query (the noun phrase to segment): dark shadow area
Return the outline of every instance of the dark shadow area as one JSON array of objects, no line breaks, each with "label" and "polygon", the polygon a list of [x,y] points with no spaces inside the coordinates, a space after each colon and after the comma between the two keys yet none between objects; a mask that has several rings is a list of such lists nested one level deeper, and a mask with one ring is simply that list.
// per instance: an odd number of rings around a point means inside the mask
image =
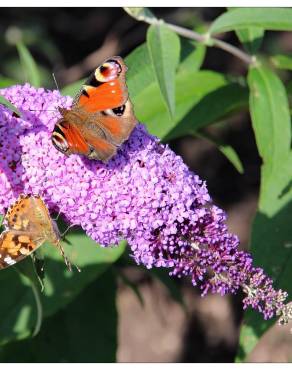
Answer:
[{"label": "dark shadow area", "polygon": [[231,347],[226,343],[222,340],[217,341],[213,343],[209,341],[206,335],[206,328],[202,324],[199,319],[196,315],[192,315],[188,323],[188,327],[183,340],[184,343],[183,350],[177,362],[189,363],[187,362],[196,363],[205,363],[212,362],[210,363],[230,362],[234,362],[234,358],[236,353],[236,347]]},{"label": "dark shadow area", "polygon": [[115,362],[116,358],[117,338],[117,315],[115,301],[116,288],[113,274],[110,270],[101,277],[90,284],[67,306],[65,311],[62,309],[52,316],[45,318],[40,332],[35,338],[19,341],[8,345],[4,347],[5,351],[0,352],[0,361],[8,363],[13,362],[44,362],[48,363],[55,362]]}]

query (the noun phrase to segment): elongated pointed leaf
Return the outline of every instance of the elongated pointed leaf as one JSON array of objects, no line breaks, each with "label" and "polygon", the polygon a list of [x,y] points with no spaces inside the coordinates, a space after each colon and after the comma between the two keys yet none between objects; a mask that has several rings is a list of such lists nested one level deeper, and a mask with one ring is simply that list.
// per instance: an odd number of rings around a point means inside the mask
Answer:
[{"label": "elongated pointed leaf", "polygon": [[[250,247],[253,257],[255,265],[262,267],[265,271],[274,281],[275,288],[282,289],[288,292],[290,298],[292,294],[291,280],[292,281],[291,259],[292,257],[292,232],[291,225],[292,203],[291,171],[292,165],[292,155],[291,153],[280,163],[278,163],[278,168],[274,170],[272,175],[269,164],[263,166],[262,171],[259,208],[252,226],[252,232],[250,242]],[[262,317],[259,313],[249,309],[244,316],[244,323],[241,329],[240,338],[240,349],[238,355],[238,361],[244,361],[255,346],[262,336],[275,321],[273,320],[264,321]]]},{"label": "elongated pointed leaf", "polygon": [[242,173],[244,172],[242,163],[237,153],[232,146],[231,146],[216,139],[210,135],[205,133],[201,133],[195,135],[199,136],[197,137],[202,137],[209,141],[210,143],[214,144],[235,168],[240,174],[244,174]]},{"label": "elongated pointed leaf", "polygon": [[12,267],[1,271],[0,276],[0,293],[1,297],[0,312],[1,317],[3,318],[0,323],[0,344],[2,345],[8,342],[22,339],[31,335],[37,323],[37,312],[33,292],[30,286],[30,283],[28,279],[22,276]]},{"label": "elongated pointed leaf", "polygon": [[[259,151],[263,159],[261,175],[261,182],[259,208],[253,224],[250,245],[255,264],[264,268],[265,272],[273,278],[276,287],[286,290],[291,296],[292,292],[291,284],[292,274],[290,263],[292,255],[291,245],[292,239],[291,219],[292,211],[292,189],[291,182],[292,154],[290,149],[291,131],[291,124],[286,93],[282,83],[274,73],[262,67],[250,69],[248,80],[251,89],[250,96],[250,107],[253,127]],[[265,331],[269,328],[273,321],[264,321],[258,313],[248,310],[245,315],[240,337],[240,349],[237,360],[244,360],[254,347]]]},{"label": "elongated pointed leaf", "polygon": [[[246,50],[251,54],[255,54],[261,45],[263,40],[264,33],[264,29],[260,27],[254,26],[249,26],[248,28],[244,29],[239,29],[235,31],[237,36],[243,45]],[[239,8],[228,8],[228,12],[232,12]]]},{"label": "elongated pointed leaf", "polygon": [[[182,136],[195,134],[198,130],[203,128],[210,124],[215,122],[240,109],[247,107],[248,103],[248,89],[236,83],[227,83],[227,80],[225,84],[218,84],[217,87],[213,86],[213,88],[201,95],[200,99],[196,100],[191,109],[181,119],[176,126],[171,129],[166,135],[165,140],[175,139]],[[206,89],[208,81],[210,84],[211,80],[209,77],[206,81],[204,88]],[[203,88],[201,84],[203,81],[197,85],[199,91]],[[201,75],[207,71],[200,71]]]},{"label": "elongated pointed leaf", "polygon": [[213,34],[225,32],[242,29],[246,29],[250,27],[259,27],[266,30],[292,31],[292,8],[239,8],[228,12],[224,13],[215,20],[211,26],[210,33]]},{"label": "elongated pointed leaf", "polygon": [[[197,105],[206,111],[210,111],[207,106],[202,107],[203,103],[207,96],[228,83],[224,75],[209,71],[188,72],[177,75],[176,80],[176,113],[173,122],[170,118],[162,99],[157,85],[151,85],[143,90],[138,96],[133,99],[136,114],[139,119],[146,124],[150,132],[158,136],[167,140],[170,138],[182,136],[188,134],[176,128],[177,124],[186,117],[194,110]],[[190,126],[196,119],[196,115],[191,114]],[[198,116],[202,118],[206,121],[204,117]]]},{"label": "elongated pointed leaf", "polygon": [[263,28],[254,26],[255,27],[250,27],[246,29],[240,29],[236,31],[236,34],[246,50],[251,54],[255,54],[260,47],[262,43],[264,34],[264,30]]},{"label": "elongated pointed leaf", "polygon": [[162,23],[150,26],[147,32],[147,44],[150,57],[152,63],[162,96],[168,108],[171,118],[173,118],[175,114],[175,73],[179,63],[180,53],[180,42],[178,36],[166,26]]},{"label": "elongated pointed leaf", "polygon": [[[132,52],[126,59],[126,63],[128,67],[127,81],[130,97],[133,102],[135,113],[138,119],[147,126],[148,130],[153,134],[161,138],[165,137],[186,114],[207,94],[228,83],[224,75],[209,71],[196,71],[196,65],[193,70],[189,67],[180,69],[177,74],[175,79],[176,87],[176,111],[174,120],[171,120],[165,104],[161,95],[157,80],[150,59],[149,53],[146,45],[141,45]],[[185,54],[182,59],[182,64],[185,60]]]},{"label": "elongated pointed leaf", "polygon": [[274,55],[271,59],[272,62],[276,68],[288,70],[292,70],[292,56],[291,54],[289,55]]},{"label": "elongated pointed leaf", "polygon": [[[155,74],[151,61],[146,42],[138,47],[125,58],[125,61],[128,68],[127,77],[126,82],[129,90],[130,98],[133,99],[137,98],[141,93],[151,85],[156,85],[158,88],[158,83]],[[136,112],[136,105],[133,106]]]},{"label": "elongated pointed leaf", "polygon": [[21,112],[8,100],[4,97],[0,95],[0,104],[4,105],[5,106],[12,111],[18,116],[21,117]]},{"label": "elongated pointed leaf", "polygon": [[35,326],[33,330],[32,335],[33,336],[37,335],[40,330],[42,322],[43,316],[43,306],[41,300],[41,290],[42,288],[34,267],[32,257],[31,259],[30,257],[25,259],[22,263],[15,266],[15,269],[29,280],[33,295],[34,296],[36,312],[36,321]]},{"label": "elongated pointed leaf", "polygon": [[248,77],[248,81],[250,89],[250,111],[258,149],[263,161],[272,165],[277,166],[280,161],[285,158],[290,149],[291,137],[291,124],[287,97],[285,89],[280,79],[271,71],[264,67],[250,68]]},{"label": "elongated pointed leaf", "polygon": [[190,40],[185,39],[181,39],[181,62],[178,69],[178,72],[191,71],[195,71],[200,69],[203,63],[206,53],[206,46],[202,44],[197,43]]},{"label": "elongated pointed leaf", "polygon": [[36,87],[42,86],[41,85],[41,79],[39,71],[37,65],[34,60],[31,54],[27,48],[23,43],[19,42],[17,45],[17,48],[24,73],[25,79],[31,84]]}]

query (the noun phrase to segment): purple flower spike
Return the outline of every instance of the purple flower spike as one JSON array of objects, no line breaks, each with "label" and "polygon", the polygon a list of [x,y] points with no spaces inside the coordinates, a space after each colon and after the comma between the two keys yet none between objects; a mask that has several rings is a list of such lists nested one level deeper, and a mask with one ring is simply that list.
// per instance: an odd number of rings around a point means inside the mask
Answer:
[{"label": "purple flower spike", "polygon": [[55,149],[51,142],[51,133],[58,118],[57,107],[70,107],[71,98],[60,96],[59,92],[32,88],[28,84],[0,90],[1,94],[9,100],[23,113],[22,118],[18,118],[9,110],[0,105],[0,135],[1,139],[0,152],[0,213],[4,213],[6,208],[15,200],[20,193],[31,193],[40,194],[51,210],[61,210],[68,222],[80,225],[90,237],[103,246],[117,243],[122,239],[126,239],[131,247],[133,257],[137,263],[148,267],[168,267],[172,276],[190,276],[193,284],[201,287],[203,296],[209,292],[222,294],[234,293],[241,287],[246,295],[243,302],[244,308],[250,306],[262,312],[266,320],[276,314],[289,316],[292,312],[284,304],[287,294],[272,287],[272,280],[265,275],[262,269],[253,267],[251,255],[238,249],[239,242],[236,236],[227,232],[225,213],[212,203],[205,184],[200,178],[189,170],[180,157],[147,132],[143,125],[138,124],[130,138],[120,149],[117,155],[107,164],[74,155],[67,157]]}]

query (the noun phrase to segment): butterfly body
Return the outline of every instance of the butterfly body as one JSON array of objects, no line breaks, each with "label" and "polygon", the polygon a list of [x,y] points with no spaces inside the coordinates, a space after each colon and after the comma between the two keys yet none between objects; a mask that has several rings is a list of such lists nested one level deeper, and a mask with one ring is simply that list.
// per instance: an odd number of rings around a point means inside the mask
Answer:
[{"label": "butterfly body", "polygon": [[90,159],[95,159],[106,162],[115,155],[120,145],[128,139],[137,122],[128,93],[127,87],[125,81],[125,76],[127,68],[121,57],[112,57],[99,66],[84,84],[74,100],[71,109],[60,108],[61,118],[56,124],[52,136],[52,140],[53,144],[58,150],[67,155],[74,154],[79,154],[84,155]]},{"label": "butterfly body", "polygon": [[8,210],[4,218],[5,229],[0,236],[0,269],[8,267],[20,261],[32,253],[46,241],[60,248],[60,234],[56,224],[51,218],[48,210],[44,202],[39,196],[27,195],[21,195],[11,207]]}]

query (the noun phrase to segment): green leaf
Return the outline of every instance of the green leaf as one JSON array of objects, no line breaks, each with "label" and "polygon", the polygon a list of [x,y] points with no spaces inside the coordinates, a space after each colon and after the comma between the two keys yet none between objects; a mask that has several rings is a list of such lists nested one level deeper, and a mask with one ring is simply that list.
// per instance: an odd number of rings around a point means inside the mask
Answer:
[{"label": "green leaf", "polygon": [[206,46],[202,44],[194,42],[195,41],[185,39],[181,39],[181,62],[178,69],[178,72],[191,71],[198,71],[201,67],[203,63],[206,53]]},{"label": "green leaf", "polygon": [[236,31],[236,34],[246,50],[248,52],[251,54],[255,54],[260,47],[262,43],[264,35],[264,29],[263,29],[259,27],[250,27],[246,29],[240,29]]},{"label": "green leaf", "polygon": [[196,136],[204,138],[216,146],[221,152],[230,162],[240,174],[244,174],[242,173],[244,172],[242,163],[238,155],[234,149],[234,148],[216,139],[210,135],[206,133],[203,133],[199,132],[201,133],[196,133]]},{"label": "green leaf", "polygon": [[6,107],[16,114],[17,116],[21,117],[22,115],[20,111],[8,100],[3,96],[0,95],[0,104],[4,105]]},{"label": "green leaf", "polygon": [[0,312],[2,319],[0,323],[0,344],[2,345],[8,342],[22,339],[32,334],[33,329],[36,327],[37,321],[37,312],[33,292],[30,286],[30,281],[26,278],[18,273],[14,268],[8,268],[0,272],[0,293],[1,297]]},{"label": "green leaf", "polygon": [[16,81],[10,78],[6,77],[0,76],[0,88],[3,88],[11,86],[16,84]]},{"label": "green leaf", "polygon": [[117,319],[116,296],[116,284],[113,272],[109,271],[100,278],[94,281],[67,306],[66,310],[63,309],[53,316],[45,320],[42,330],[37,337],[9,344],[1,348],[0,353],[0,360],[5,363],[14,362],[29,362],[33,363],[40,362],[54,362],[58,363],[63,362],[112,362],[116,361],[117,340]]},{"label": "green leaf", "polygon": [[291,54],[289,55],[275,55],[271,57],[271,61],[275,67],[279,69],[292,70],[292,56]]},{"label": "green leaf", "polygon": [[[126,81],[129,90],[130,98],[133,99],[135,98],[144,91],[144,89],[151,85],[158,85],[151,62],[146,42],[138,47],[125,58],[125,62],[128,68],[127,77]],[[135,110],[136,112],[136,106],[134,106]]]},{"label": "green leaf", "polygon": [[242,164],[238,155],[234,149],[229,145],[224,145],[222,144],[218,146],[218,148],[225,156],[240,174],[243,174],[244,172]]},{"label": "green leaf", "polygon": [[178,36],[166,26],[162,23],[152,25],[148,28],[147,35],[147,45],[151,61],[159,86],[161,93],[169,111],[171,118],[173,118],[175,113],[175,73],[179,63],[180,53],[180,41]]},{"label": "green leaf", "polygon": [[[227,81],[216,86],[214,76],[206,75],[206,80],[197,81],[191,80],[197,90],[195,93],[190,87],[189,92],[194,94],[202,93],[198,100],[195,95],[193,99],[195,103],[191,109],[182,116],[177,125],[170,130],[166,135],[165,140],[171,140],[183,136],[196,134],[195,133],[199,130],[215,122],[240,109],[247,107],[248,103],[248,90],[237,83],[227,83]],[[201,71],[196,75],[203,77],[206,71]],[[214,85],[212,87],[208,89],[208,84]],[[188,85],[182,86],[182,89]],[[204,91],[201,89],[207,89]]]},{"label": "green leaf", "polygon": [[[226,84],[227,82],[224,76],[219,73],[208,71],[181,72],[176,78],[176,113],[173,121],[171,120],[160,95],[158,85],[151,85],[145,88],[138,96],[133,98],[135,109],[135,113],[140,121],[145,123],[150,133],[167,140],[174,138],[173,131],[177,137],[190,133],[176,130],[177,123],[181,121],[186,116],[187,118],[196,104],[200,105],[200,102],[204,101],[205,97]],[[191,125],[197,117],[191,114]],[[210,112],[210,109],[205,110]]]},{"label": "green leaf", "polygon": [[30,282],[30,286],[31,286],[35,301],[36,313],[36,322],[35,327],[32,333],[32,337],[33,336],[37,335],[40,330],[42,322],[43,316],[43,308],[41,300],[41,287],[40,282],[36,273],[35,267],[34,267],[32,258],[26,258],[20,263],[15,266],[15,269],[20,273],[26,277]]},{"label": "green leaf", "polygon": [[[264,29],[260,27],[249,27],[245,29],[240,29],[235,31],[237,36],[243,45],[247,52],[251,54],[255,54],[261,45],[263,40],[264,33]],[[239,8],[228,8],[229,13]]]},{"label": "green leaf", "polygon": [[215,20],[211,26],[209,32],[213,34],[225,32],[242,29],[246,29],[250,27],[259,27],[266,30],[285,31],[292,31],[292,8],[266,8],[240,8],[224,13]]},{"label": "green leaf", "polygon": [[271,71],[263,66],[256,68],[251,68],[248,75],[248,81],[250,89],[250,111],[258,149],[263,161],[274,167],[278,165],[286,156],[290,149],[291,137],[291,126],[288,101],[285,89],[280,79]]},{"label": "green leaf", "polygon": [[[80,274],[76,270],[69,272],[66,267],[58,249],[46,242],[40,249],[44,252],[45,258],[45,270],[44,289],[42,294],[38,297],[41,301],[36,303],[42,306],[42,313],[44,318],[54,314],[59,310],[64,308],[81,293],[84,288],[107,270],[109,266],[117,260],[124,251],[125,246],[125,242],[122,242],[119,247],[112,247],[102,248],[96,243],[79,230],[72,230],[66,236],[67,243],[71,245],[64,245],[65,251],[69,258],[81,268]],[[5,343],[12,340],[24,338],[30,336],[38,329],[39,324],[39,308],[36,304],[34,292],[31,288],[32,278],[31,272],[25,268],[24,272],[30,276],[30,279],[22,275],[18,275],[13,269],[9,268],[0,272],[0,292],[1,296],[0,313],[8,319],[2,321],[0,325],[0,343]],[[27,263],[26,259],[18,264],[19,267],[23,264]],[[5,279],[6,275],[8,278],[1,283],[1,278]]]},{"label": "green leaf", "polygon": [[26,80],[34,86],[37,87],[41,86],[41,82],[40,73],[36,64],[31,54],[24,44],[20,42],[16,44],[19,55],[21,64],[24,72],[25,78]]},{"label": "green leaf", "polygon": [[76,96],[79,91],[85,80],[86,79],[82,79],[75,82],[66,86],[61,89],[61,94],[65,96],[70,96],[73,98]]},{"label": "green leaf", "polygon": [[144,7],[124,7],[123,9],[132,17],[137,20],[142,21],[144,21],[148,23],[152,23],[152,22],[157,20],[157,19],[149,9],[150,8]]},{"label": "green leaf", "polygon": [[133,102],[135,113],[140,122],[145,123],[150,133],[162,138],[175,127],[175,126],[192,108],[199,101],[203,98],[203,96],[227,83],[226,78],[221,74],[209,71],[198,71],[194,68],[193,72],[190,68],[182,69],[176,76],[176,113],[173,121],[171,120],[165,104],[162,98],[154,71],[150,61],[150,57],[146,46],[143,44],[134,50],[125,60],[128,67],[127,81],[130,97]]},{"label": "green leaf", "polygon": [[79,230],[71,230],[66,236],[67,243],[64,246],[65,251],[70,260],[82,270],[79,274],[76,270],[70,273],[67,269],[60,254],[59,250],[46,243],[42,246],[45,256],[45,270],[44,293],[42,297],[42,301],[44,309],[44,316],[53,315],[55,312],[64,307],[76,297],[84,288],[87,285],[99,276],[106,271],[106,269],[120,257],[124,251],[126,243],[122,241],[118,247],[111,247],[103,248],[90,238],[85,235],[83,231]]},{"label": "green leaf", "polygon": [[292,81],[289,81],[286,85],[286,90],[289,97],[292,97]]},{"label": "green leaf", "polygon": [[[253,127],[255,134],[259,152],[263,159],[259,204],[257,213],[253,225],[250,243],[255,265],[261,266],[274,281],[275,288],[280,288],[292,294],[291,282],[292,274],[290,263],[292,256],[292,240],[291,217],[292,211],[292,184],[291,179],[292,155],[290,147],[291,133],[291,124],[286,93],[283,84],[275,74],[263,67],[250,69],[248,78],[250,89],[250,107]],[[252,350],[265,331],[273,324],[274,320],[264,321],[258,313],[248,310],[245,316],[240,338],[240,348],[238,360],[243,360]]]}]

